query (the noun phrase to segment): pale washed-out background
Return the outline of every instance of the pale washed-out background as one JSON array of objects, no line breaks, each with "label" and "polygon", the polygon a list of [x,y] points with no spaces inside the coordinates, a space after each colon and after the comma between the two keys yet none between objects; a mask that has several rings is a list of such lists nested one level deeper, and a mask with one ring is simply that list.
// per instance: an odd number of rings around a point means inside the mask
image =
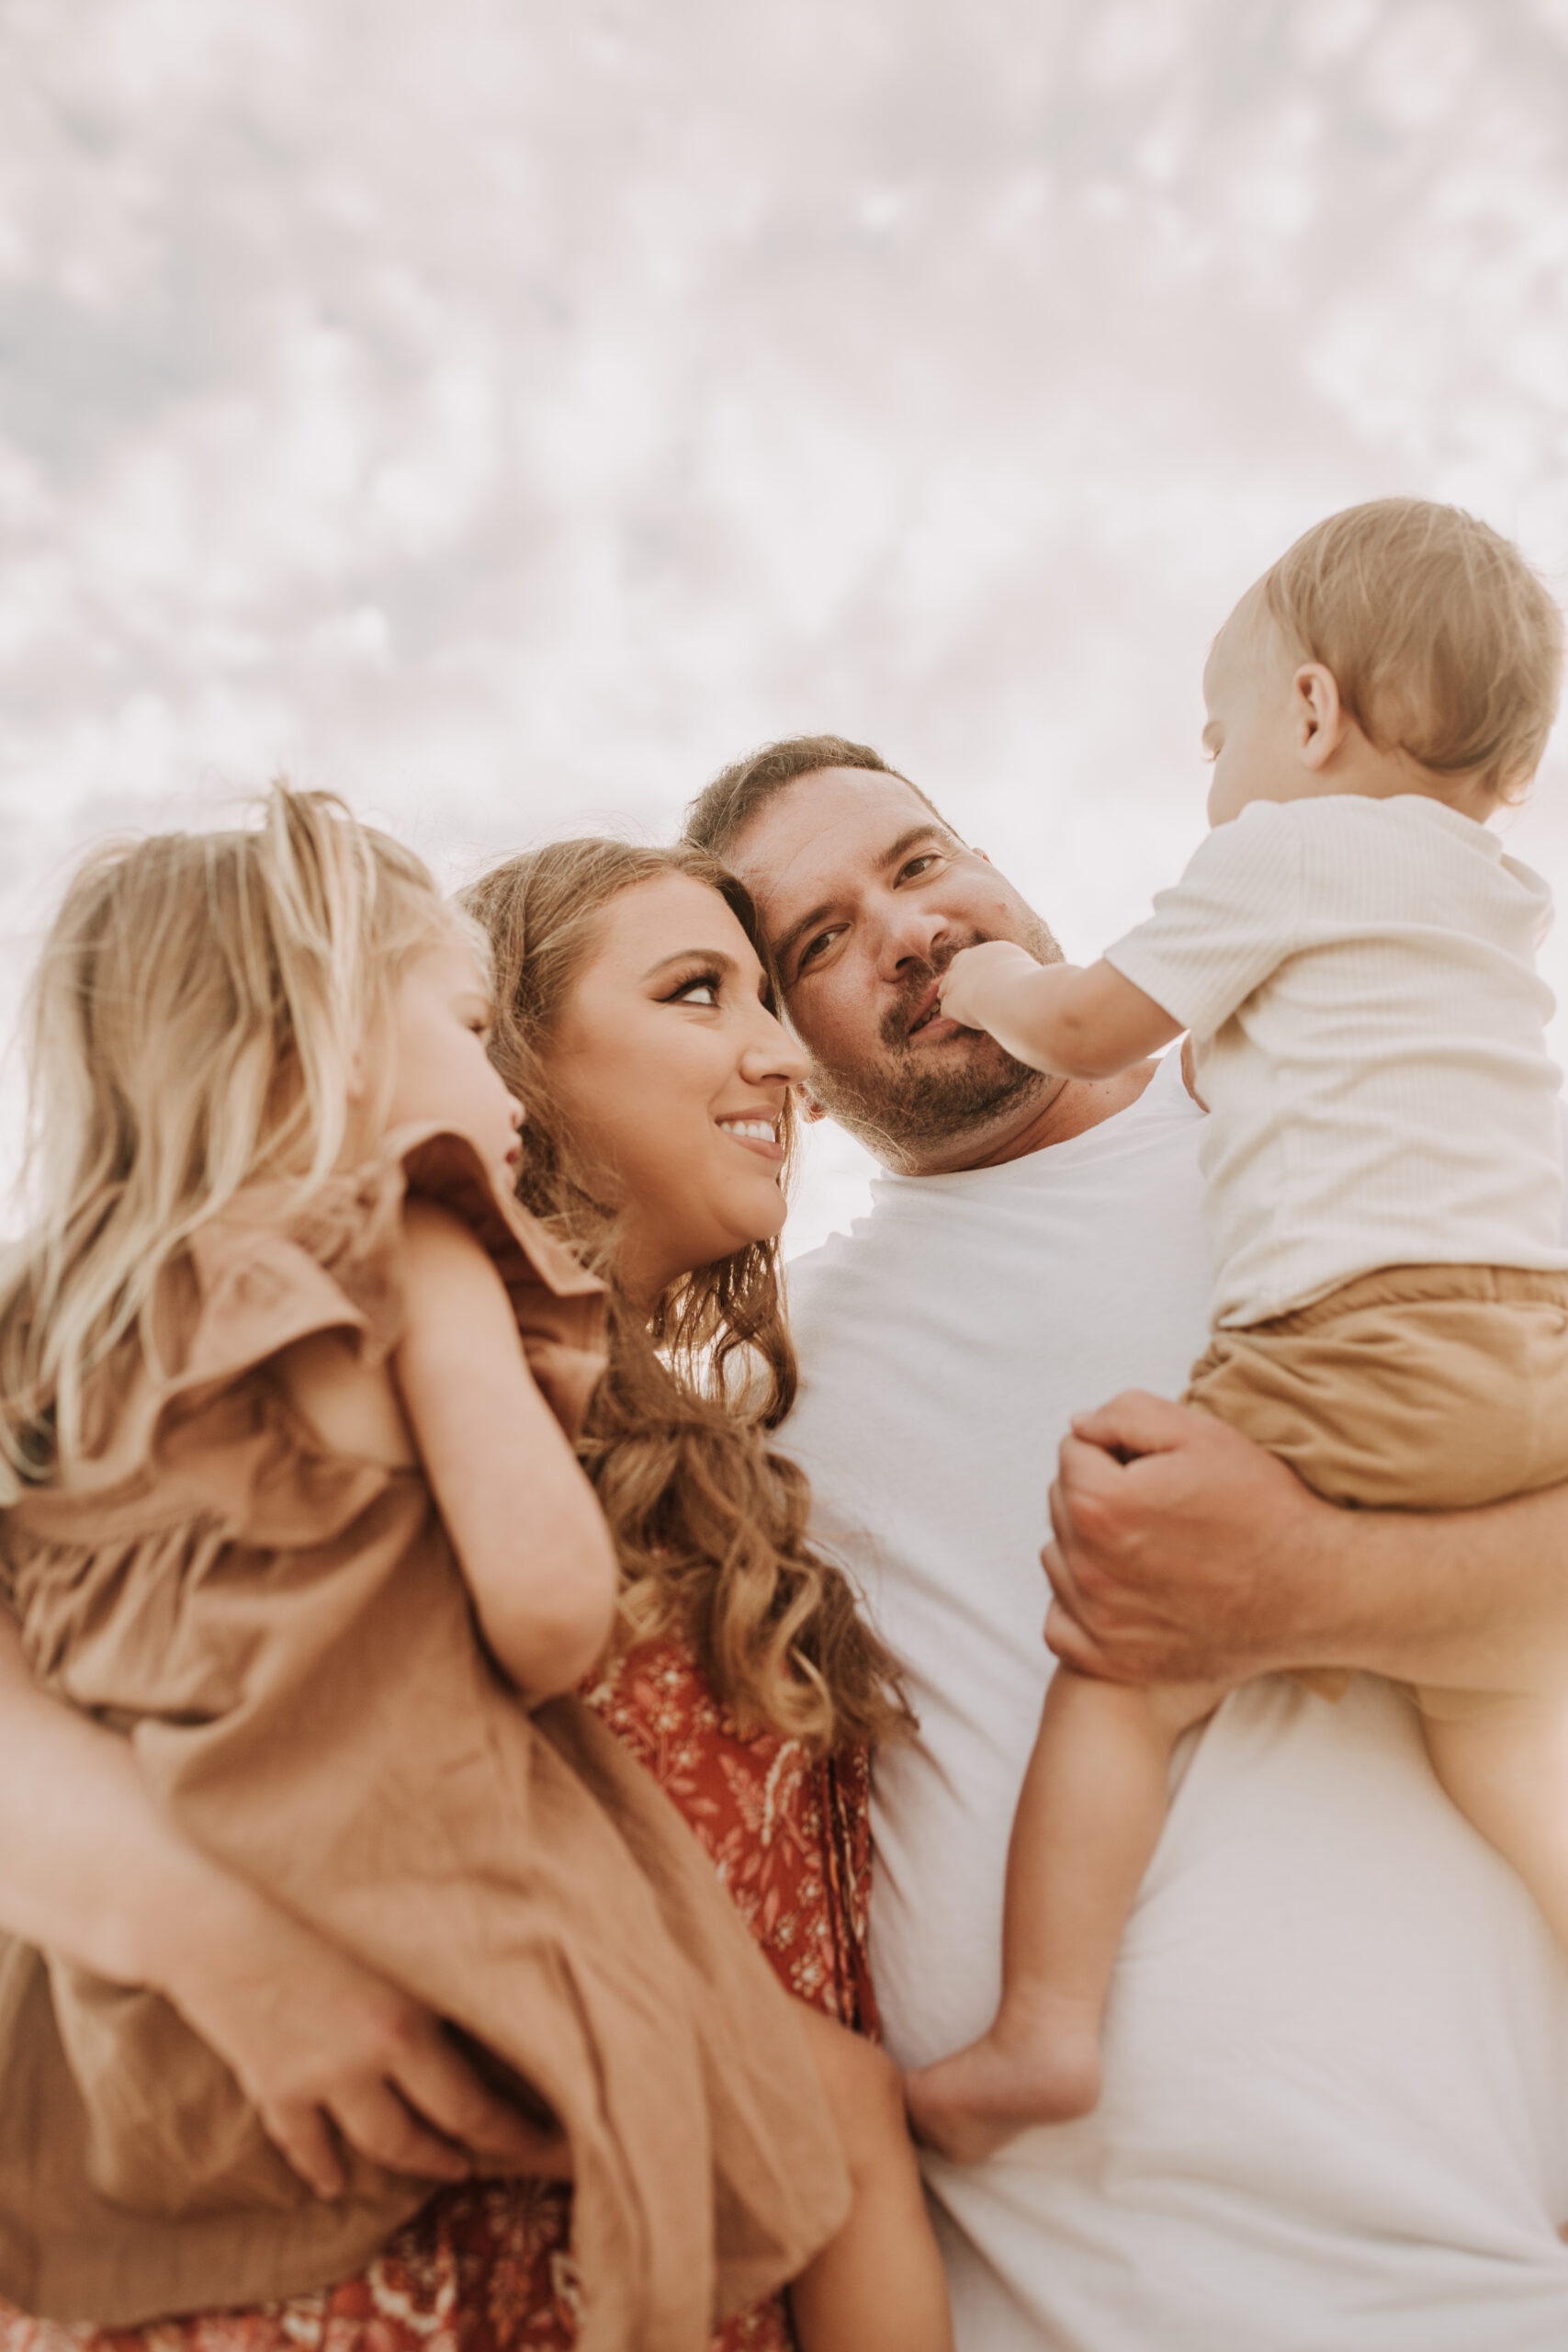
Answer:
[{"label": "pale washed-out background", "polygon": [[[413,840],[453,878],[545,832],[615,825],[660,835],[714,768],[773,734],[829,728],[876,742],[1012,871],[1077,955],[1093,955],[1180,865],[1201,828],[1198,681],[1207,639],[1236,594],[1303,526],[1338,504],[1394,490],[1459,499],[1517,537],[1562,594],[1568,579],[1568,0],[0,0],[0,1011],[9,1022],[30,944],[73,852],[104,829],[204,818],[279,769],[334,787]],[[804,1242],[859,1202],[864,1163],[845,1139],[818,1129],[795,1230]],[[1514,840],[1568,894],[1568,762],[1555,750]],[[15,1078],[0,1094],[0,1165],[15,1152]],[[1568,943],[1548,963],[1568,995]]]}]

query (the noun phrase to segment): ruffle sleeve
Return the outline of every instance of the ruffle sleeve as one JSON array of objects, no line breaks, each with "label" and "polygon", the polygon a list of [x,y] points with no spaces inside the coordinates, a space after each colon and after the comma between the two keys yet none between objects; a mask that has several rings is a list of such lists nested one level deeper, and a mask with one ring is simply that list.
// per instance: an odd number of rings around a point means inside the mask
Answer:
[{"label": "ruffle sleeve", "polygon": [[67,1483],[29,1493],[7,1514],[10,1554],[29,1536],[55,1543],[122,1544],[199,1517],[230,1539],[276,1545],[321,1542],[352,1521],[396,1474],[378,1464],[333,1455],[289,1408],[268,1366],[297,1340],[330,1330],[350,1337],[366,1363],[384,1362],[400,1336],[403,1210],[409,1197],[435,1199],[475,1232],[504,1283],[531,1371],[566,1434],[575,1439],[604,1363],[604,1288],[513,1199],[497,1188],[471,1138],[457,1130],[423,1125],[397,1129],[366,1167],[333,1180],[299,1214],[278,1219],[259,1196],[197,1230],[184,1260],[170,1269],[152,1315],[158,1364],[138,1371],[106,1445]]}]

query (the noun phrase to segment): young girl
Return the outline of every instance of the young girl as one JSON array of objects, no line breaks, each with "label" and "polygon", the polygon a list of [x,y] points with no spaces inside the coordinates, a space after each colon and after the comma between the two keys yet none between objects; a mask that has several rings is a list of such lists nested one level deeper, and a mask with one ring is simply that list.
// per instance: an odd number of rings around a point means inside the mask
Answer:
[{"label": "young girl", "polygon": [[[1347,511],[1307,533],[1242,601],[1216,640],[1205,675],[1213,831],[1151,918],[1089,969],[1041,966],[1009,943],[985,942],[956,956],[941,988],[943,1012],[989,1032],[1018,1058],[1068,1078],[1111,1075],[1190,1030],[1198,1092],[1211,1112],[1202,1154],[1214,1284],[1213,1340],[1186,1398],[1278,1452],[1316,1490],[1339,1503],[1456,1510],[1568,1479],[1568,1257],[1560,1246],[1562,1173],[1558,1078],[1541,1033],[1551,1004],[1532,961],[1551,910],[1546,887],[1486,827],[1534,775],[1558,702],[1562,626],[1555,606],[1512,546],[1458,510],[1393,499]],[[1100,2025],[1118,1939],[1164,1821],[1171,1747],[1224,1694],[1217,1689],[1117,1687],[1057,1668],[1014,1826],[1005,1915],[1003,2001],[987,2036],[909,2079],[910,2110],[925,2137],[959,2159],[980,2157],[1018,2128],[1084,2113],[1098,2098]],[[1468,1819],[1519,1870],[1560,1939],[1568,1945],[1568,1843],[1556,1786],[1568,1717],[1555,1694],[1413,1690],[1434,1769]],[[1311,1676],[1312,1686],[1336,1697],[1348,1677]]]},{"label": "young girl", "polygon": [[[569,1443],[601,1363],[601,1291],[511,1197],[521,1113],[489,1063],[490,991],[480,940],[409,854],[319,797],[275,791],[257,831],[157,839],[92,859],[70,888],[36,981],[40,1216],[13,1257],[0,1305],[6,1498],[0,1558],[36,1675],[123,1732],[179,1828],[440,2014],[496,2074],[559,2122],[574,2169],[583,2346],[697,2352],[719,2299],[739,2302],[799,2272],[841,2224],[848,2195],[838,2142],[801,2032],[711,1871],[649,1778],[569,1693],[604,1649],[617,1593],[608,1534]],[[339,2202],[316,2202],[265,2137],[242,2088],[164,2001],[55,1961],[6,1973],[0,2113],[0,2288],[31,2311],[111,2322],[288,2294],[344,2276],[430,2192],[354,2159]]]}]

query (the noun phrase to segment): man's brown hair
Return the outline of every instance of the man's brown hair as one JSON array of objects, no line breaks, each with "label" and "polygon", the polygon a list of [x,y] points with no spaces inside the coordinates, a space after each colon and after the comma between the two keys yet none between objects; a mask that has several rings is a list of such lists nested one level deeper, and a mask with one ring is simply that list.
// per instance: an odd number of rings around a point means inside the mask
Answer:
[{"label": "man's brown hair", "polygon": [[927,796],[870,747],[829,733],[784,739],[767,745],[721,771],[694,799],[685,812],[683,833],[687,841],[721,859],[761,808],[784,788],[806,776],[832,768],[862,769],[892,775],[904,783],[946,831],[954,831]]},{"label": "man's brown hair", "polygon": [[1562,618],[1551,594],[1511,542],[1461,509],[1411,498],[1387,498],[1343,510],[1303,534],[1263,577],[1261,596],[1293,657],[1321,663],[1334,674],[1343,707],[1378,750],[1397,750],[1440,776],[1481,775],[1503,797],[1516,797],[1538,766],[1558,707],[1562,658]]}]

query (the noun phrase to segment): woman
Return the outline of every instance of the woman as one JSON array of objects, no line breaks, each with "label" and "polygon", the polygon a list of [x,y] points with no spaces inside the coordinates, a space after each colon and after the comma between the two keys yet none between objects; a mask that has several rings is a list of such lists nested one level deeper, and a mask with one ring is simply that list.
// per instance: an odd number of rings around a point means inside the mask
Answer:
[{"label": "woman", "polygon": [[[622,1557],[624,1634],[592,1701],[663,1784],[699,1836],[788,1989],[848,2025],[874,2026],[864,1955],[867,1744],[908,1721],[888,1658],[857,1617],[847,1584],[807,1547],[803,1482],[765,1443],[794,1393],[776,1270],[790,1084],[804,1066],[777,1023],[746,894],[699,854],[579,842],[512,862],[470,894],[498,948],[503,1068],[534,1109],[524,1196],[606,1272],[612,1290],[612,1364],[589,1425],[587,1457]],[[5,1926],[112,1973],[160,1986],[225,2055],[298,2168],[330,2194],[336,2166],[327,2119],[367,2154],[440,2177],[549,2163],[550,2153],[473,2079],[429,2018],[175,1845],[147,1806],[118,1746],[32,1693],[10,1644],[0,1651],[0,1879]],[[439,2194],[362,2277],[291,2303],[159,2324],[159,2346],[281,2347],[321,2337],[392,2351],[450,2324],[472,2346],[568,2346],[574,2337],[565,2190],[491,2178]],[[153,2331],[70,2331],[13,2314],[0,2322],[4,2352],[63,2344],[146,2346]],[[787,2346],[788,2320],[776,2301],[728,2324],[725,2347]]]}]

